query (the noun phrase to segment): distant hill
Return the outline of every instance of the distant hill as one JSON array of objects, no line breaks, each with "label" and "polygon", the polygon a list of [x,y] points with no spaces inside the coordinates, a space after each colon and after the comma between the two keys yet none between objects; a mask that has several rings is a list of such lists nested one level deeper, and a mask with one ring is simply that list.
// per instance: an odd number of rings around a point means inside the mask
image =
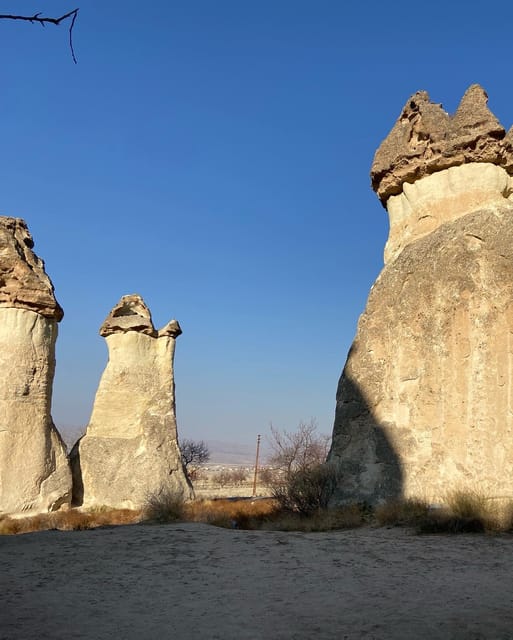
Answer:
[{"label": "distant hill", "polygon": [[256,445],[252,445],[218,440],[205,440],[211,453],[210,463],[217,464],[251,465],[255,462]]}]

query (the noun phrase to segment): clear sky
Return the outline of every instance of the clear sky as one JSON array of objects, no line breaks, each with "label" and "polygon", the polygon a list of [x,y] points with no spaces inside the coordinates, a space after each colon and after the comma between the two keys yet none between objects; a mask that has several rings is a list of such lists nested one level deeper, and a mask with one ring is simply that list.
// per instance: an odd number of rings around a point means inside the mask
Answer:
[{"label": "clear sky", "polygon": [[154,0],[87,0],[76,5],[52,0],[0,2],[0,13],[43,13],[56,16],[80,5],[73,38],[79,65],[73,65],[67,43],[67,28],[0,21],[0,50],[2,59],[1,214],[25,218],[65,312],[59,333],[53,403],[54,422],[63,428],[87,424],[108,351],[97,330],[111,308],[123,294],[140,293],[151,310],[157,328],[176,316],[185,332],[177,341],[175,369],[179,433],[194,438],[254,442],[257,433],[267,434],[269,423],[292,430],[300,420],[316,417],[321,431],[331,433],[337,383],[371,285],[381,269],[388,226],[387,214],[368,186],[373,154],[394,123],[409,95],[422,88],[452,113],[468,85],[478,81],[488,91],[491,108],[507,129],[513,122],[511,36],[512,0],[452,2],[344,2],[340,0]]}]

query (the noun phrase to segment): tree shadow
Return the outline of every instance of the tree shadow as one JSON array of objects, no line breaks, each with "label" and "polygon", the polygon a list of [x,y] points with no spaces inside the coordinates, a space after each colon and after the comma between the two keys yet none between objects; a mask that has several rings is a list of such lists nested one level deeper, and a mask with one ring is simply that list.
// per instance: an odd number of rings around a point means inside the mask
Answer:
[{"label": "tree shadow", "polygon": [[334,502],[339,503],[365,502],[370,505],[403,498],[404,473],[399,454],[395,449],[388,434],[393,426],[381,423],[377,420],[365,396],[358,385],[347,372],[347,366],[340,377],[337,392],[337,400],[331,449],[328,455],[328,461],[336,464],[340,472],[340,480],[334,496]]}]

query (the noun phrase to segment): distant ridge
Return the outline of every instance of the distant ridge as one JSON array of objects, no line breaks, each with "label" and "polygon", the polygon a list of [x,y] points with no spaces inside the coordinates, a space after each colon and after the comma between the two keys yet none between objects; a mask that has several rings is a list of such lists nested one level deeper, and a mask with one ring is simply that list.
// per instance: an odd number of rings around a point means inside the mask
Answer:
[{"label": "distant ridge", "polygon": [[[236,442],[213,439],[204,439],[211,453],[210,463],[214,464],[253,465],[255,461],[256,447],[256,438],[254,444]],[[85,432],[85,426],[69,425],[61,425],[59,430],[69,451],[75,443]],[[261,454],[260,458],[261,462],[265,461],[267,447],[263,436],[261,444]],[[190,438],[194,440],[201,440],[201,438]],[[189,437],[185,435],[181,437]]]},{"label": "distant ridge", "polygon": [[210,463],[217,464],[251,465],[255,462],[256,443],[253,445],[235,442],[216,440],[205,440],[211,453]]}]

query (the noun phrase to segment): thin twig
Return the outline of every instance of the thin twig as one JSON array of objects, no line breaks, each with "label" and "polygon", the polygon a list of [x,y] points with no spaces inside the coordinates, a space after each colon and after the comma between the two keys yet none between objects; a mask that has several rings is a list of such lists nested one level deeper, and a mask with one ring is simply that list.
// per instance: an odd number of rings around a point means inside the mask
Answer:
[{"label": "thin twig", "polygon": [[74,50],[73,45],[72,36],[72,32],[78,12],[78,7],[73,13],[73,17],[70,25],[69,32],[69,41],[72,58],[75,64],[77,64],[77,59],[76,59]]},{"label": "thin twig", "polygon": [[72,16],[69,31],[69,42],[72,58],[75,64],[77,64],[77,60],[74,51],[72,37],[72,31],[78,14],[79,8],[77,8],[57,18],[45,17],[41,17],[41,11],[31,16],[25,16],[4,14],[0,14],[0,19],[18,20],[27,21],[31,23],[39,23],[44,27],[46,23],[53,24],[58,26],[61,22]]}]

